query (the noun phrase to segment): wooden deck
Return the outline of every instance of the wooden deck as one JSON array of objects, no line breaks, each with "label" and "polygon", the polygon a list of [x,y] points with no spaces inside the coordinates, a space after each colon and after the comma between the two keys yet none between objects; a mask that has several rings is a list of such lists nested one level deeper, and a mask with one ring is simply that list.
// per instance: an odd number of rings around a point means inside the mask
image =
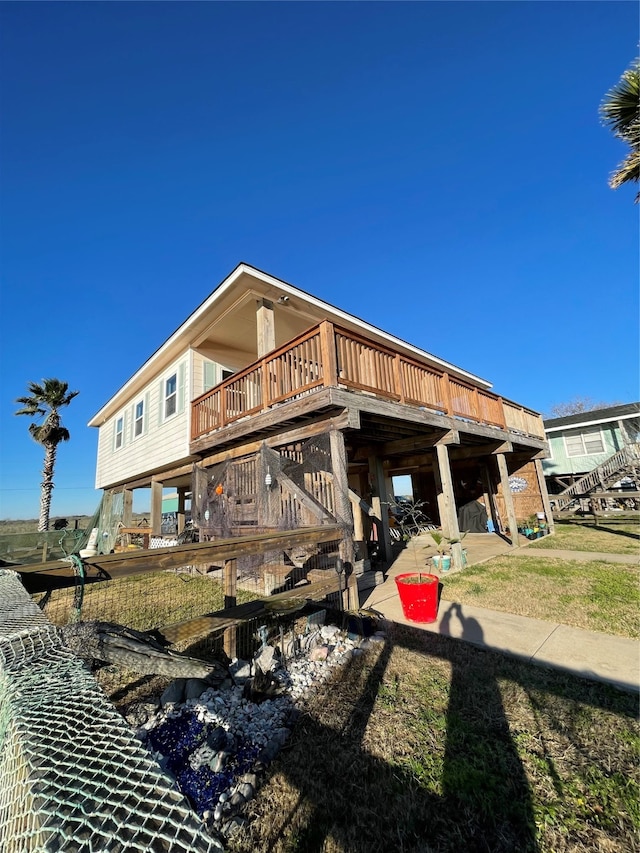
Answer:
[{"label": "wooden deck", "polygon": [[303,398],[325,388],[342,388],[435,413],[540,439],[545,437],[542,418],[535,412],[364,337],[324,321],[219,384],[192,402],[192,443],[246,418],[265,412],[282,404]]}]

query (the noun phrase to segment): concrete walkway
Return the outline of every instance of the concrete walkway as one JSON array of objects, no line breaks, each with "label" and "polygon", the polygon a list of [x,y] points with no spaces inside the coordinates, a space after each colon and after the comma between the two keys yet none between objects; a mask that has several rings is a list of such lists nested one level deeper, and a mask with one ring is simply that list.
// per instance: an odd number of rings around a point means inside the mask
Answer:
[{"label": "concrete walkway", "polygon": [[[630,691],[640,691],[640,641],[593,632],[560,624],[442,600],[439,604],[437,620],[432,623],[414,623],[404,617],[394,578],[397,574],[418,570],[431,571],[427,566],[427,559],[434,551],[427,534],[413,539],[399,555],[387,572],[385,582],[367,592],[362,606],[375,609],[392,621],[446,636],[464,640],[478,646],[511,655],[529,662],[566,671],[585,678],[605,682]],[[534,552],[523,549],[512,550],[500,537],[490,534],[471,534],[465,540],[469,564],[483,562],[494,556],[509,553],[513,556],[534,556]],[[601,559],[592,553],[535,549],[535,556],[546,556],[567,559]],[[639,563],[636,555],[607,555],[610,562]]]}]

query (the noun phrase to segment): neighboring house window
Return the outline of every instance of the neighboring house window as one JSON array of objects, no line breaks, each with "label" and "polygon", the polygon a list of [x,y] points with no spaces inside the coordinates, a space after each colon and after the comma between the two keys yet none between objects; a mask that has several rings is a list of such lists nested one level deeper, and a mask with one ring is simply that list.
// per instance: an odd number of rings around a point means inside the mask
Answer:
[{"label": "neighboring house window", "polygon": [[173,374],[165,380],[164,407],[164,417],[167,418],[176,413],[177,409],[177,374]]},{"label": "neighboring house window", "polygon": [[116,420],[115,429],[115,433],[114,446],[116,450],[122,447],[124,442],[124,417],[122,416]]},{"label": "neighboring house window", "polygon": [[572,457],[596,454],[604,452],[604,444],[599,427],[592,430],[565,435],[565,440],[567,452],[567,456]]},{"label": "neighboring house window", "polygon": [[134,437],[137,437],[143,434],[144,428],[144,419],[145,411],[144,400],[140,400],[135,406],[134,415]]}]

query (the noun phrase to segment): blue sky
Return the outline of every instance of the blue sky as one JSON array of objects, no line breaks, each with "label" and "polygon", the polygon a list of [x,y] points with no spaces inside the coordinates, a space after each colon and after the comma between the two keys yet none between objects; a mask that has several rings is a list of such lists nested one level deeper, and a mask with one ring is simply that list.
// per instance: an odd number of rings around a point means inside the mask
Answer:
[{"label": "blue sky", "polygon": [[81,392],[63,416],[73,438],[59,450],[52,514],[93,512],[100,497],[93,489],[97,432],[85,426],[92,415],[240,261],[246,261],[493,382],[495,391],[541,411],[580,394],[608,402],[637,400],[638,396],[638,216],[633,187],[610,191],[607,178],[626,150],[599,122],[598,106],[638,51],[638,12],[633,2],[478,2],[274,3],[0,3],[1,168],[0,517],[36,517],[43,452],[27,435],[29,420],[12,415],[29,381],[55,375]]}]

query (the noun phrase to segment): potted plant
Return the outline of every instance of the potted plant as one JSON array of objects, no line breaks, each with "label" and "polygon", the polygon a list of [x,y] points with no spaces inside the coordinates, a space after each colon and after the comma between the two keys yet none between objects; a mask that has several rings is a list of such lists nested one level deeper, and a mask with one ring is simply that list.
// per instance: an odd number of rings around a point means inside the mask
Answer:
[{"label": "potted plant", "polygon": [[410,621],[424,623],[434,622],[437,617],[439,584],[437,576],[426,572],[417,571],[396,575],[395,580],[405,618]]},{"label": "potted plant", "polygon": [[439,531],[431,531],[430,534],[434,541],[438,554],[432,557],[432,561],[435,568],[441,571],[449,571],[451,563],[451,556],[449,552],[449,540],[444,534]]},{"label": "potted plant", "polygon": [[[429,531],[435,543],[438,554],[433,556],[432,560],[434,567],[442,572],[448,571],[451,567],[452,558],[451,553],[451,547],[462,542],[466,535],[466,532],[457,537],[448,537],[439,531]],[[462,555],[462,566],[466,565],[466,552],[463,548]]]}]

